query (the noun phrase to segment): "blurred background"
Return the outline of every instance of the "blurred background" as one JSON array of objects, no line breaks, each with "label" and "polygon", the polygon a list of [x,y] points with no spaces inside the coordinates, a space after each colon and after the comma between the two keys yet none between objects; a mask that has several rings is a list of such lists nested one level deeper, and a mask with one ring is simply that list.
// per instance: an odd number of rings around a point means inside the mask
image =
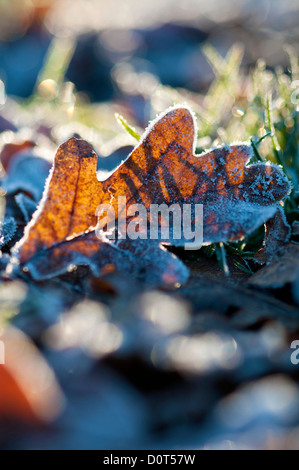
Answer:
[{"label": "blurred background", "polygon": [[165,85],[199,91],[205,89],[213,77],[212,72],[202,54],[202,45],[208,42],[224,56],[235,41],[245,45],[244,65],[249,66],[262,56],[270,68],[279,65],[286,67],[289,62],[283,47],[287,43],[298,47],[299,23],[299,6],[297,0],[212,0],[208,2],[199,0],[153,0],[149,2],[112,0],[108,1],[102,0],[0,0],[0,76],[6,87],[7,94],[26,98],[31,95],[53,38],[60,38],[73,43],[74,53],[67,68],[66,77],[92,101],[109,100],[120,92],[133,93],[137,85],[134,81],[134,73],[142,74],[140,87],[152,89],[155,79]]},{"label": "blurred background", "polygon": [[[127,155],[135,142],[127,136],[120,137],[114,114],[119,111],[141,132],[155,115],[175,103],[192,104],[194,110],[207,121],[214,120],[214,126],[205,126],[199,131],[204,140],[198,144],[199,149],[218,143],[231,137],[217,128],[228,127],[224,116],[232,111],[235,117],[243,117],[242,96],[248,95],[248,80],[238,85],[240,64],[245,75],[261,57],[267,69],[290,73],[289,46],[294,57],[298,53],[299,7],[297,0],[212,0],[208,2],[197,0],[154,0],[150,2],[111,0],[0,0],[0,81],[2,93],[2,102],[0,130],[9,130],[35,126],[37,121],[58,144],[76,132],[93,144],[100,158],[116,152],[110,159],[103,159],[99,165],[104,172],[109,171]],[[210,88],[215,78],[221,74],[229,76],[231,90],[227,93],[227,85],[216,93],[223,100],[221,105],[215,100],[212,117],[209,109],[205,116],[202,110],[212,106],[207,102],[215,99]],[[248,133],[233,129],[233,139],[245,139]],[[223,104],[234,92],[235,94],[230,103]],[[227,69],[221,62],[221,57],[227,59]],[[32,138],[32,132],[27,133],[26,138]],[[210,93],[211,98],[202,99]],[[102,132],[92,132],[91,128]],[[35,106],[42,102],[42,107]]]}]

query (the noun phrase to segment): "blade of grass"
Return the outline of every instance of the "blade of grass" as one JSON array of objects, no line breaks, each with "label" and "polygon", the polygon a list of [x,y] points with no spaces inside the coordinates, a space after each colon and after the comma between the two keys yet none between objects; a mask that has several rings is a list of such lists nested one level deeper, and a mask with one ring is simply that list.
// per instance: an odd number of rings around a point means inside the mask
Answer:
[{"label": "blade of grass", "polygon": [[284,171],[286,171],[280,147],[276,137],[275,130],[273,123],[272,116],[272,94],[268,93],[266,100],[266,124],[270,132],[271,136],[272,144],[274,153],[277,163],[283,167]]},{"label": "blade of grass", "polygon": [[299,78],[299,64],[298,57],[296,53],[296,51],[292,46],[288,45],[286,45],[285,48],[284,48],[288,55],[289,56],[292,79],[293,80],[295,80]]},{"label": "blade of grass", "polygon": [[247,264],[245,260],[243,260],[246,264],[248,266],[243,266],[241,263],[236,260],[233,261],[235,266],[239,269],[247,274],[251,274],[250,275],[254,274],[254,273]]},{"label": "blade of grass", "polygon": [[50,46],[42,69],[39,75],[36,83],[33,98],[39,95],[38,89],[40,85],[44,80],[49,79],[53,80],[56,84],[59,89],[65,77],[65,74],[68,67],[74,52],[75,46],[75,41],[71,39],[63,38],[54,38]]},{"label": "blade of grass", "polygon": [[228,251],[233,253],[236,254],[237,254],[243,258],[247,258],[251,259],[255,257],[255,252],[251,252],[243,251],[234,247],[230,245],[226,245]]},{"label": "blade of grass", "polygon": [[138,141],[140,141],[140,136],[132,126],[128,124],[128,123],[120,114],[116,113],[115,112],[115,116],[117,120],[128,133],[134,138]]},{"label": "blade of grass", "polygon": [[257,146],[259,146],[263,140],[269,136],[271,136],[271,132],[269,132],[267,133],[258,140],[255,144]]},{"label": "blade of grass", "polygon": [[262,162],[263,160],[258,150],[256,143],[254,143],[254,141],[252,137],[250,139],[251,144],[253,149],[254,155],[257,161],[261,161]]},{"label": "blade of grass", "polygon": [[218,243],[220,244],[215,244],[215,248],[217,259],[223,272],[224,272],[225,276],[229,276],[230,273],[229,268],[227,262],[226,255],[226,251],[223,243]]}]

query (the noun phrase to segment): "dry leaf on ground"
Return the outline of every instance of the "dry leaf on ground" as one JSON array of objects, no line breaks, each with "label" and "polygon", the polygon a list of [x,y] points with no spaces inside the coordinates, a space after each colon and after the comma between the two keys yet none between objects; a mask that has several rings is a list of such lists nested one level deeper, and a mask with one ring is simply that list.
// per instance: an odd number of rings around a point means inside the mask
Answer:
[{"label": "dry leaf on ground", "polygon": [[[90,145],[81,139],[72,138],[59,147],[39,208],[26,228],[24,236],[16,246],[14,252],[20,263],[32,272],[36,279],[58,274],[81,264],[97,266],[98,272],[108,262],[116,265],[116,269],[128,272],[128,264],[135,263],[140,253],[140,239],[105,243],[97,238],[95,231],[97,223],[96,211],[100,204],[107,204],[115,210],[116,219],[120,218],[118,197],[126,197],[127,206],[142,203],[147,211],[147,219],[152,204],[177,204],[182,208],[184,204],[204,204],[203,235],[205,243],[241,239],[275,214],[278,202],[289,193],[289,183],[279,168],[270,164],[257,164],[246,166],[251,154],[251,147],[246,144],[237,144],[211,150],[200,156],[194,156],[195,124],[194,119],[189,109],[176,107],[170,110],[151,125],[141,141],[128,158],[107,180],[99,182],[96,175],[97,157]],[[180,283],[186,279],[186,270],[178,259],[165,251],[158,254],[164,253],[165,259],[157,268],[163,271],[160,278],[171,279],[171,284]],[[179,240],[175,240],[171,231],[169,237],[162,240],[179,246],[187,241],[184,236]],[[151,240],[152,259],[156,262],[154,251],[160,250],[159,241]],[[123,252],[128,250],[130,254],[128,263],[121,261]],[[149,269],[145,259],[140,267],[140,271]],[[127,228],[132,221],[129,216],[125,218]]]}]

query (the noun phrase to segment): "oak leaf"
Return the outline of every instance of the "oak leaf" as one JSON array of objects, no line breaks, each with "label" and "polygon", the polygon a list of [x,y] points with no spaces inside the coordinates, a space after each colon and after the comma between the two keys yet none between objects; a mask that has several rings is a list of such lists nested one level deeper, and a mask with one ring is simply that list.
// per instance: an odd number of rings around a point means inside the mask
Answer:
[{"label": "oak leaf", "polygon": [[[117,259],[116,268],[125,271],[137,260],[145,245],[156,252],[160,249],[159,241],[145,239],[140,246],[141,240],[119,240],[115,242],[100,242],[96,235],[97,220],[96,211],[99,204],[106,204],[114,208],[117,220],[119,216],[119,197],[126,197],[127,206],[134,204],[144,204],[149,219],[151,204],[177,204],[182,208],[184,204],[203,204],[203,242],[208,243],[242,239],[275,214],[279,201],[288,195],[290,189],[288,181],[278,166],[268,163],[247,165],[251,155],[250,144],[242,143],[213,149],[199,156],[194,154],[196,129],[193,115],[188,108],[174,107],[149,126],[140,143],[106,181],[98,181],[96,174],[97,157],[91,146],[81,139],[72,138],[59,147],[39,208],[25,229],[24,236],[16,246],[14,252],[19,262],[37,278],[48,277],[66,270],[68,266],[91,263],[98,271],[107,263]],[[176,283],[187,277],[179,260],[165,251],[163,255],[168,256],[164,273],[166,278],[169,265],[172,269],[169,277]],[[170,232],[169,239],[161,240],[178,246],[186,243],[184,237],[177,241]],[[127,264],[122,267],[122,257],[126,253],[131,253]],[[146,269],[146,261],[139,268]]]}]

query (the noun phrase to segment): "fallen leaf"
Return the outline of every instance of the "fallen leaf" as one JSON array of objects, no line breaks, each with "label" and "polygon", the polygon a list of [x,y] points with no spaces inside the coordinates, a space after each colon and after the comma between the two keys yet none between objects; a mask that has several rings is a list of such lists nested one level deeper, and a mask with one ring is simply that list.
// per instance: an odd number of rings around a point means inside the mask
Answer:
[{"label": "fallen leaf", "polygon": [[298,221],[294,221],[292,225],[292,235],[294,236],[298,236],[299,234],[299,223]]},{"label": "fallen leaf", "polygon": [[[188,277],[188,269],[177,257],[155,242],[144,240],[121,240],[115,243],[100,242],[93,231],[45,250],[39,250],[34,257],[26,262],[25,270],[30,272],[31,277],[36,280],[44,280],[67,273],[75,272],[79,266],[87,266],[95,277],[102,277],[112,272],[123,273],[150,286],[165,286],[169,287],[185,283]],[[105,269],[109,265],[109,272]]]},{"label": "fallen leaf", "polygon": [[253,286],[266,289],[274,289],[283,287],[288,284],[291,285],[295,284],[299,278],[299,245],[294,243],[289,243],[280,249],[275,255],[269,265],[262,268],[249,279],[248,283]]},{"label": "fallen leaf", "polygon": [[[72,265],[89,264],[94,256],[97,264],[108,257],[111,263],[121,246],[117,243],[102,243],[96,236],[95,231],[97,224],[96,209],[101,204],[108,204],[113,208],[118,219],[118,196],[127,196],[127,206],[141,202],[149,212],[151,204],[197,204],[204,204],[204,215],[203,226],[205,243],[241,239],[274,215],[277,203],[289,193],[289,183],[279,168],[270,164],[246,165],[251,155],[251,147],[247,144],[237,144],[214,149],[200,156],[194,156],[195,122],[192,114],[188,108],[172,108],[149,127],[141,141],[128,158],[107,180],[99,182],[96,175],[97,157],[90,145],[81,139],[72,138],[59,147],[39,208],[25,229],[24,236],[16,246],[14,252],[21,264],[34,273],[34,265],[39,267],[36,271],[37,278],[44,270],[49,277],[51,271],[59,272]],[[129,244],[125,249],[136,255],[140,241],[125,241]],[[181,245],[186,242],[185,238],[174,240],[171,233],[169,238],[163,241]],[[182,268],[176,257],[172,259],[170,265],[176,260],[175,273]],[[155,239],[150,247],[160,247]]]},{"label": "fallen leaf", "polygon": [[[200,313],[205,310],[212,310],[220,313],[225,320],[230,322],[233,327],[238,328],[248,328],[264,321],[274,320],[281,323],[290,331],[298,331],[299,321],[298,309],[262,292],[257,291],[250,288],[224,283],[223,280],[209,279],[194,273],[187,285],[182,287],[180,291],[180,295],[187,299],[193,306],[195,312]],[[269,269],[271,265],[260,270],[259,272]]]},{"label": "fallen leaf", "polygon": [[63,403],[63,397],[54,375],[52,371],[28,337],[19,330],[11,326],[7,326],[0,336],[2,359],[0,366],[0,421],[2,417],[23,421],[31,424],[46,423],[55,419],[62,409]]},{"label": "fallen leaf", "polygon": [[4,247],[7,244],[12,240],[17,230],[17,226],[15,221],[13,217],[7,217],[9,218],[4,218],[0,225],[0,248]]},{"label": "fallen leaf", "polygon": [[50,173],[40,206],[30,222],[25,229],[24,236],[18,245],[19,254],[21,263],[26,262],[40,250],[48,249],[82,234],[87,231],[91,231],[97,225],[96,209],[100,202],[101,186],[96,177],[97,156],[89,144],[81,139],[72,138],[58,148],[55,158],[54,165]]},{"label": "fallen leaf", "polygon": [[188,276],[188,270],[180,260],[161,246],[155,241],[145,244],[140,241],[128,240],[121,240],[116,244],[100,242],[95,233],[94,229],[97,223],[96,210],[99,203],[99,196],[101,185],[96,176],[97,158],[90,145],[83,140],[74,138],[69,140],[59,148],[48,186],[46,190],[39,210],[25,230],[25,236],[18,245],[21,263],[25,264],[34,279],[40,280],[76,270],[77,266],[87,265],[95,276],[100,276],[104,267],[108,264],[113,264],[115,271],[125,272],[150,285],[164,285],[169,286],[185,282]]},{"label": "fallen leaf", "polygon": [[[118,196],[127,196],[127,205],[141,203],[149,210],[151,204],[187,204],[204,204],[203,243],[212,243],[230,240],[238,240],[250,233],[275,214],[277,203],[289,193],[291,187],[279,167],[269,163],[265,164],[261,163],[245,166],[252,155],[252,148],[247,142],[213,149],[201,155],[194,155],[196,128],[193,115],[188,108],[173,108],[153,123],[143,136],[142,141],[119,168],[102,184],[103,196],[100,203],[111,203],[117,215],[118,211]],[[171,243],[175,245],[185,244],[186,239],[177,240],[170,237]]]},{"label": "fallen leaf", "polygon": [[49,173],[51,166],[49,162],[42,158],[31,154],[20,154],[13,157],[7,170],[7,174],[1,183],[1,185],[7,194],[16,194],[20,192],[27,194],[37,203],[41,198],[44,188],[46,179]]},{"label": "fallen leaf", "polygon": [[255,260],[262,264],[270,263],[278,249],[288,242],[290,237],[291,232],[291,228],[288,223],[285,216],[284,212],[281,206],[279,206],[274,216],[270,219],[269,219],[265,225],[266,233],[265,232],[264,246],[258,252],[255,256]]},{"label": "fallen leaf", "polygon": [[0,159],[4,169],[7,171],[10,164],[13,158],[18,154],[22,152],[27,151],[31,149],[35,146],[34,142],[30,140],[25,140],[25,141],[18,143],[8,143],[4,145],[1,151],[0,155]]}]

